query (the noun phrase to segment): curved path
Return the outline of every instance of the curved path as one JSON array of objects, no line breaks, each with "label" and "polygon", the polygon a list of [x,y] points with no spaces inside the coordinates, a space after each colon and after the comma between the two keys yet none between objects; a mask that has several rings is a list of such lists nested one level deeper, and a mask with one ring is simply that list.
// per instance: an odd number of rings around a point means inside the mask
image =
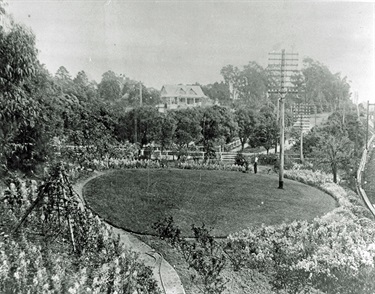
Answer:
[{"label": "curved path", "polygon": [[[185,294],[185,292],[180,279],[177,273],[171,265],[158,253],[149,246],[131,234],[119,228],[117,228],[105,222],[107,226],[111,227],[114,233],[120,236],[120,241],[126,248],[139,254],[139,259],[146,265],[152,269],[154,278],[157,282],[161,290],[166,294]],[[83,188],[88,182],[101,175],[105,174],[105,172],[95,172],[94,175],[73,185],[74,190],[78,195],[84,206],[85,202],[83,198]]]},{"label": "curved path", "polygon": [[374,197],[375,191],[374,192],[375,183],[372,176],[374,175],[375,171],[374,167],[375,163],[374,148],[372,148],[372,143],[375,138],[373,134],[367,146],[367,149],[364,150],[362,156],[357,173],[357,190],[360,196],[361,196],[367,207],[375,218],[375,207],[374,203],[375,195]]}]

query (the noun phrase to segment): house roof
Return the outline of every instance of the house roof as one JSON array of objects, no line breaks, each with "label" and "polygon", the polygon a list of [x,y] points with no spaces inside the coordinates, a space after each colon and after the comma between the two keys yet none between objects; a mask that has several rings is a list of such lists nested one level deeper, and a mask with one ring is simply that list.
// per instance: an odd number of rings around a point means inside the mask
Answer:
[{"label": "house roof", "polygon": [[207,98],[207,97],[203,92],[200,86],[194,85],[163,85],[162,89],[161,90],[161,97],[182,97],[201,98]]}]

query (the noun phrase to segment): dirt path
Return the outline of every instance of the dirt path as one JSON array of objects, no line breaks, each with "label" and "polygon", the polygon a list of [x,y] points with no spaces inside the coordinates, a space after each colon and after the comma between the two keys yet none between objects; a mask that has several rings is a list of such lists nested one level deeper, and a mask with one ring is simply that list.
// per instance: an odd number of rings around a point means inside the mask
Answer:
[{"label": "dirt path", "polygon": [[[105,224],[110,227],[111,227],[115,234],[120,235],[120,241],[126,248],[138,253],[141,261],[152,269],[154,277],[162,291],[166,294],[185,294],[185,292],[179,277],[177,273],[171,265],[158,253],[149,246],[130,233],[118,228],[116,228],[107,223]],[[73,187],[81,199],[82,205],[86,205],[83,198],[83,188],[87,183],[95,178],[105,174],[105,172],[95,172],[94,175],[86,179],[75,184]]]}]

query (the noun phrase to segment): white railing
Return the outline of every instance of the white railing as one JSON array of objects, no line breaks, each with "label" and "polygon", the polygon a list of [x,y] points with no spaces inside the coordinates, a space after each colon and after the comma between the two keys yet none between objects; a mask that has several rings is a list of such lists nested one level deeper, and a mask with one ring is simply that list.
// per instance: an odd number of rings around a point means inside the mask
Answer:
[{"label": "white railing", "polygon": [[241,146],[241,142],[240,139],[236,139],[238,140],[233,141],[230,143],[226,144],[226,147],[229,149],[233,149]]},{"label": "white railing", "polygon": [[[174,151],[165,151],[155,150],[151,152],[151,159],[163,159],[172,160],[177,158],[178,156],[178,152]],[[205,152],[201,151],[188,151],[185,153],[187,157],[186,159],[195,159],[200,160],[204,159],[204,156]]]}]

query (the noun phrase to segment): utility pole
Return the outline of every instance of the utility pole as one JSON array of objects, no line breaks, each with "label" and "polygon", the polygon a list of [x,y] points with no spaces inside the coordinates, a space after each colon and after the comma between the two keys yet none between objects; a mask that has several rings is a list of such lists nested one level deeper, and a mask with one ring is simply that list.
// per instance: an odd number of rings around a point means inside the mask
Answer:
[{"label": "utility pole", "polygon": [[[280,128],[280,107],[279,98],[277,101],[277,117],[276,119],[277,123],[277,127]],[[278,136],[276,136],[275,141],[275,154],[277,154],[278,138]]]},{"label": "utility pole", "polygon": [[309,128],[309,121],[307,122],[307,118],[309,118],[305,115],[311,115],[311,113],[312,105],[305,103],[301,102],[292,106],[293,117],[295,121],[294,126],[300,129],[300,160],[302,164],[304,162],[303,145],[304,127],[306,127],[306,122],[307,124],[308,123],[307,127]]},{"label": "utility pole", "polygon": [[314,124],[316,127],[317,123],[317,107],[318,106],[314,105],[314,118],[315,124]]},{"label": "utility pole", "polygon": [[367,102],[367,112],[366,127],[366,150],[368,150],[368,138],[369,126],[368,128],[369,120],[369,106],[370,104],[368,100]]},{"label": "utility pole", "polygon": [[300,130],[301,128],[300,137],[300,160],[302,164],[304,160],[303,149],[303,114],[301,110],[300,113]]},{"label": "utility pole", "polygon": [[[298,63],[298,58],[292,58],[298,56],[298,53],[286,53],[284,49],[279,53],[268,53],[272,57],[268,60],[274,63],[269,64],[269,68],[273,74],[273,76],[278,78],[281,86],[277,89],[269,89],[269,92],[278,93],[279,97],[280,111],[280,148],[279,159],[280,163],[279,170],[279,189],[283,189],[284,169],[284,160],[285,126],[284,115],[285,109],[284,100],[287,93],[296,93],[297,91],[292,89],[291,84],[289,79],[286,79],[291,77],[287,75],[287,72],[296,72],[297,70],[298,64],[292,63],[297,61]],[[295,67],[295,69],[290,69],[290,67]],[[271,58],[276,57],[278,58]]]},{"label": "utility pole", "polygon": [[[134,126],[135,124],[134,131],[134,143],[137,143],[138,140],[137,135],[137,117],[136,108],[134,108]],[[139,105],[142,106],[142,84],[143,83],[139,82]]]},{"label": "utility pole", "polygon": [[135,130],[134,137],[134,143],[137,143],[137,115],[135,107],[134,109],[134,132]]}]

